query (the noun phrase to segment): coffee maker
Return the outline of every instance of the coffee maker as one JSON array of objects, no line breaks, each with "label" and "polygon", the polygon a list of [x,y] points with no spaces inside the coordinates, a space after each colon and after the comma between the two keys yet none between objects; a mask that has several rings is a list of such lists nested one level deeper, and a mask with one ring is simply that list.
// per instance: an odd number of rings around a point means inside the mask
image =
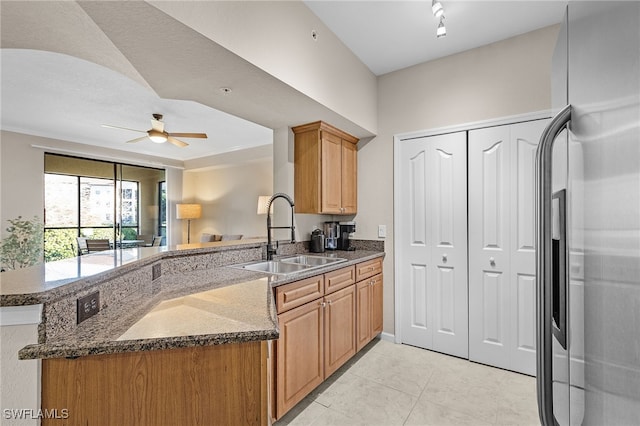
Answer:
[{"label": "coffee maker", "polygon": [[350,235],[356,231],[356,224],[354,220],[349,222],[339,222],[339,228],[338,249],[341,250],[352,251],[356,249],[350,245]]},{"label": "coffee maker", "polygon": [[338,249],[339,231],[339,223],[332,221],[324,222],[323,228],[325,237],[325,249],[330,250],[334,250]]}]

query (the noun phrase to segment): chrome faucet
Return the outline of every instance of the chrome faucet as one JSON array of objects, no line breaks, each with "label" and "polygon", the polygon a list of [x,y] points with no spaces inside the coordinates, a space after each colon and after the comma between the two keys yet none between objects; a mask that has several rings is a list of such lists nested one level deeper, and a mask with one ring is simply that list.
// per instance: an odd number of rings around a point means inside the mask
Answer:
[{"label": "chrome faucet", "polygon": [[[275,249],[271,239],[271,229],[291,229],[291,243],[295,242],[294,210],[294,203],[290,196],[284,193],[275,193],[269,200],[266,207],[267,213],[267,237],[268,241],[267,248],[267,260],[272,260],[274,254],[277,254],[278,242],[275,243]],[[280,227],[271,226],[271,214],[270,210],[272,202],[278,198],[283,198],[287,200],[290,205],[291,209],[291,226],[278,226]]]}]

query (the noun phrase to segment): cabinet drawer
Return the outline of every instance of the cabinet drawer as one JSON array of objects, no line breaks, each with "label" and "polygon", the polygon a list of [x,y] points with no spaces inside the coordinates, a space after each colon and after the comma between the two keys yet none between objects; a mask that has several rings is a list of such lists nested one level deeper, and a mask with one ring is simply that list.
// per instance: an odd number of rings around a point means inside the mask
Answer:
[{"label": "cabinet drawer", "polygon": [[379,258],[364,262],[356,265],[356,281],[360,281],[378,274],[382,273],[382,259]]},{"label": "cabinet drawer", "polygon": [[338,270],[330,272],[324,274],[324,293],[328,294],[346,287],[356,282],[355,277],[355,266],[349,266],[351,267],[342,268]]},{"label": "cabinet drawer", "polygon": [[321,297],[324,295],[324,277],[320,275],[280,286],[275,288],[277,312],[280,313],[302,305],[308,302]]}]

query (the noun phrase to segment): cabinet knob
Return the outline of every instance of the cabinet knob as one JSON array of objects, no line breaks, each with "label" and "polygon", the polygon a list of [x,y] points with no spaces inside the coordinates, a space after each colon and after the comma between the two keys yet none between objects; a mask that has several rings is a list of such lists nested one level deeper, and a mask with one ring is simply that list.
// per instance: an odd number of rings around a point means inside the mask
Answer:
[{"label": "cabinet knob", "polygon": [[491,266],[495,266],[496,262],[495,263],[495,259],[494,257],[490,257],[489,260],[489,262]]},{"label": "cabinet knob", "polygon": [[326,303],[325,302],[321,302],[320,305],[323,309],[326,305]]},{"label": "cabinet knob", "polygon": [[447,255],[445,252],[442,256],[442,262],[446,263],[448,259],[447,260]]}]

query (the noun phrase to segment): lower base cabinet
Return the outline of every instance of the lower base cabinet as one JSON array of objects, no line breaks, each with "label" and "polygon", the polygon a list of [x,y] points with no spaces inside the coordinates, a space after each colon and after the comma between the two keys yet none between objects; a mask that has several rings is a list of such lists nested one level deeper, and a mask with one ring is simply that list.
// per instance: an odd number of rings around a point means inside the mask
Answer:
[{"label": "lower base cabinet", "polygon": [[57,417],[43,418],[42,425],[89,425],[93,426],[134,425],[144,426],[177,425],[227,425],[238,424],[269,425],[267,378],[267,341],[207,346],[86,356],[75,359],[42,359],[42,411],[57,413]]},{"label": "lower base cabinet", "polygon": [[274,384],[272,382],[272,416],[276,419],[280,418],[353,356],[382,330],[382,258],[330,272],[326,274],[287,284],[274,288],[280,331],[280,336],[275,347],[272,363]]},{"label": "lower base cabinet", "polygon": [[376,336],[382,332],[383,323],[382,312],[383,296],[382,292],[383,286],[383,282],[382,275],[380,274],[370,279],[366,279],[357,283],[356,288],[358,310],[357,311],[358,316],[357,321],[357,345],[356,350],[359,351],[371,341]]}]

